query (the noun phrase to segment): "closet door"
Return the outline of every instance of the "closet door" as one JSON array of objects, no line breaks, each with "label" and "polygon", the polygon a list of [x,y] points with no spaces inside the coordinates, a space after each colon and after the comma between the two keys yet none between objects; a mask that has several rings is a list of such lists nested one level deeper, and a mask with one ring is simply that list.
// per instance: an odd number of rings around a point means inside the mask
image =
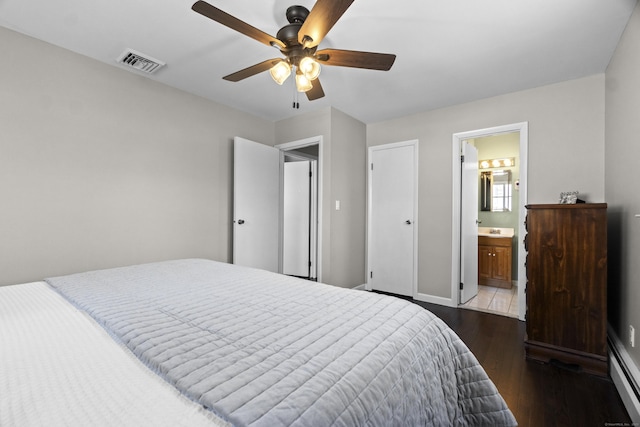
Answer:
[{"label": "closet door", "polygon": [[404,142],[373,147],[369,149],[368,266],[367,289],[377,290],[402,295],[413,296],[416,291],[417,261],[417,229],[416,225],[417,213],[417,141]]}]

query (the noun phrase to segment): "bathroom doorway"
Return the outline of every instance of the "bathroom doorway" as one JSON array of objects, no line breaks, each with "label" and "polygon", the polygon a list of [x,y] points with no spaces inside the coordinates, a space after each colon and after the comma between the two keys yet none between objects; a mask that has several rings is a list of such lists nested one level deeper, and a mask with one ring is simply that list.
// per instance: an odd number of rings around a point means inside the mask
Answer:
[{"label": "bathroom doorway", "polygon": [[[524,267],[525,255],[523,246],[526,197],[526,186],[528,127],[527,122],[455,134],[453,138],[455,157],[459,157],[464,142],[476,147],[478,158],[478,178],[475,184],[478,190],[474,200],[466,200],[462,195],[469,192],[463,191],[464,182],[461,178],[462,168],[460,161],[454,161],[454,202],[453,275],[452,292],[460,307],[499,314],[524,320],[525,306],[524,285],[527,281]],[[465,266],[477,256],[478,268],[478,294],[462,305],[461,299]],[[469,241],[465,227],[461,227],[461,214],[465,209],[477,211],[476,230],[478,246],[476,252],[471,252],[462,245],[463,240]]]}]

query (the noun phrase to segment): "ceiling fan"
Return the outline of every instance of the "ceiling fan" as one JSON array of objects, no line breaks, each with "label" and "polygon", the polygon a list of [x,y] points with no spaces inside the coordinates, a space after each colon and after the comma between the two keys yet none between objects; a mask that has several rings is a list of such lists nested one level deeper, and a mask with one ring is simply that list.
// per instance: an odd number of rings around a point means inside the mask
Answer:
[{"label": "ceiling fan", "polygon": [[201,0],[192,5],[192,10],[219,23],[267,45],[278,48],[285,57],[267,60],[223,77],[226,80],[236,82],[268,70],[273,78],[279,85],[284,83],[294,69],[297,91],[305,92],[309,101],[321,98],[325,95],[319,80],[320,65],[339,66],[388,71],[394,63],[396,56],[392,54],[333,49],[316,49],[328,32],[355,0],[318,0],[310,11],[303,6],[292,6],[287,9],[286,16],[289,23],[280,29],[274,37]]}]

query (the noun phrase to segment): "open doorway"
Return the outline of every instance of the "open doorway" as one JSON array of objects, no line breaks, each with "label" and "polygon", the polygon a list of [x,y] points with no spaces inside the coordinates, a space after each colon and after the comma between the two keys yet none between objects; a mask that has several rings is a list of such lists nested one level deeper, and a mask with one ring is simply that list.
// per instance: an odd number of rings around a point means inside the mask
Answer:
[{"label": "open doorway", "polygon": [[275,146],[280,150],[282,199],[281,220],[280,258],[281,262],[280,269],[281,273],[318,281],[322,281],[322,137],[319,136],[277,145]]},{"label": "open doorway", "polygon": [[[283,176],[282,260],[282,273],[288,275],[310,280],[317,280],[317,259],[316,255],[317,223],[316,219],[317,211],[317,154],[308,151],[300,152],[291,150],[284,153]],[[311,146],[317,150],[318,146]]]},{"label": "open doorway", "polygon": [[[477,243],[478,250],[476,271],[478,286],[477,294],[468,301],[461,300],[461,307],[494,313],[511,317],[518,317],[518,296],[517,292],[518,282],[518,232],[520,167],[519,132],[510,132],[476,138],[466,141],[475,147],[477,154],[475,179],[473,181],[477,194],[474,210],[477,218]],[[466,183],[463,179],[463,196]]]},{"label": "open doorway", "polygon": [[[471,260],[478,263],[473,277],[478,285],[478,296],[466,295],[464,307],[517,317],[523,321],[526,306],[524,289],[526,282],[525,259],[526,254],[523,248],[526,196],[528,127],[527,122],[504,126],[454,134],[453,139],[454,159],[454,236],[453,240],[452,295],[459,305],[461,301],[464,274],[464,268]],[[478,157],[478,171],[476,179],[471,185],[476,185],[478,190],[472,200],[467,196],[463,197],[465,182],[462,177],[462,163],[458,160],[464,144],[469,144],[476,148]],[[464,234],[475,233],[477,247],[465,248],[462,242],[471,240]],[[463,212],[472,212],[475,217],[475,228],[464,227],[467,215]]]}]

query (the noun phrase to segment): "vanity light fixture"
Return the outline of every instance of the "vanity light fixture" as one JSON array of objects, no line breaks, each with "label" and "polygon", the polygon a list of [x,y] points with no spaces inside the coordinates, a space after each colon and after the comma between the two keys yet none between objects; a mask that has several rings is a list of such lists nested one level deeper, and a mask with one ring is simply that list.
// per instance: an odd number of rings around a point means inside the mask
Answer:
[{"label": "vanity light fixture", "polygon": [[479,161],[479,168],[482,169],[496,168],[505,167],[511,167],[515,165],[515,157],[509,158],[504,158],[484,160]]}]

